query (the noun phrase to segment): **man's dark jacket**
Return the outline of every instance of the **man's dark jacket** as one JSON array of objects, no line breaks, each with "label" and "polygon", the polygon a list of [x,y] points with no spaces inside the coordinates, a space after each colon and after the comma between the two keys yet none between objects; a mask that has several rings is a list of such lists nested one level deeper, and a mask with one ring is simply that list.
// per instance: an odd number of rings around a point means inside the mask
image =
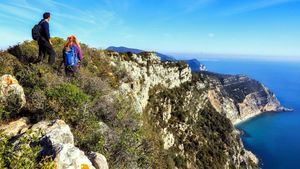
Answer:
[{"label": "man's dark jacket", "polygon": [[39,51],[39,55],[38,62],[42,61],[47,53],[49,56],[48,63],[51,65],[53,65],[55,62],[56,53],[55,52],[49,40],[50,40],[49,24],[46,20],[42,19],[39,23],[41,26],[41,30],[40,34],[41,36],[39,40],[38,39]]},{"label": "man's dark jacket", "polygon": [[38,23],[40,24],[42,29],[41,30],[41,36],[43,40],[49,41],[50,37],[49,27],[49,23],[45,20],[43,19]]}]

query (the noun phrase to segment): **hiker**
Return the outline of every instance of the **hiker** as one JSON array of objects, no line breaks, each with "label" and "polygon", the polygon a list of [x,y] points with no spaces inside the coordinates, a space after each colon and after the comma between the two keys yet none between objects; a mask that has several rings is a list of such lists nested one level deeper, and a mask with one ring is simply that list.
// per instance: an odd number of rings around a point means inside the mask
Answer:
[{"label": "hiker", "polygon": [[48,62],[51,65],[53,65],[55,61],[56,54],[52,46],[52,43],[50,38],[49,23],[51,17],[49,12],[45,12],[43,15],[43,19],[40,21],[38,25],[34,25],[36,26],[32,29],[32,35],[33,39],[38,41],[39,49],[39,53],[38,60],[35,62],[42,62],[46,55],[47,54],[49,55]]},{"label": "hiker", "polygon": [[81,50],[80,45],[76,37],[72,35],[67,38],[67,40],[65,46],[63,50],[63,63],[65,67],[65,72],[67,76],[74,76],[75,73],[78,72],[80,66],[81,60],[82,62],[83,56]]}]

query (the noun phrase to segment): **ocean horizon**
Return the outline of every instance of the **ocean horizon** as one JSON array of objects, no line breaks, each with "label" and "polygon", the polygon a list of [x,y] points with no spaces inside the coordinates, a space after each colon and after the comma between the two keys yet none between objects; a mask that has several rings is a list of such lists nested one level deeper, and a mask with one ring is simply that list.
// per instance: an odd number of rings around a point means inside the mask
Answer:
[{"label": "ocean horizon", "polygon": [[285,62],[275,61],[249,60],[240,59],[220,59],[217,61],[202,61],[210,71],[227,74],[244,74],[263,83],[267,87],[275,94],[284,107],[295,109],[293,112],[270,112],[262,114],[237,125],[236,127],[243,132],[242,139],[246,149],[251,151],[260,159],[260,167],[264,169],[290,169],[299,168],[300,155],[298,155],[300,150],[300,135],[296,132],[300,130],[300,79],[300,62],[294,61],[283,61]]}]

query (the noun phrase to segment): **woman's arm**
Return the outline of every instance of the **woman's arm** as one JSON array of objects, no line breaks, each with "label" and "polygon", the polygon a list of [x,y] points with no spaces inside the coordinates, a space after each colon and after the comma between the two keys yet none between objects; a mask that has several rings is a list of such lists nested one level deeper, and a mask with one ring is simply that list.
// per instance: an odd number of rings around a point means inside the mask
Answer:
[{"label": "woman's arm", "polygon": [[82,61],[83,57],[82,51],[81,51],[80,47],[79,47],[76,45],[75,44],[77,52],[79,60]]}]

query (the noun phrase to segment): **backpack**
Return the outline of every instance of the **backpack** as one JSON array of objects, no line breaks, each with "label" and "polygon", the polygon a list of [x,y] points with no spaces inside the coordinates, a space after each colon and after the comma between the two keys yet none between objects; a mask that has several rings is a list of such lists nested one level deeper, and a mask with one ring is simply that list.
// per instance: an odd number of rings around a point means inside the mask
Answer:
[{"label": "backpack", "polygon": [[40,24],[36,24],[32,29],[32,39],[38,41],[40,39],[41,35],[41,30],[42,28]]},{"label": "backpack", "polygon": [[70,49],[68,52],[66,49],[64,53],[65,57],[65,66],[77,66],[78,62],[78,58],[77,54],[76,47],[72,45],[71,47],[70,45]]}]

